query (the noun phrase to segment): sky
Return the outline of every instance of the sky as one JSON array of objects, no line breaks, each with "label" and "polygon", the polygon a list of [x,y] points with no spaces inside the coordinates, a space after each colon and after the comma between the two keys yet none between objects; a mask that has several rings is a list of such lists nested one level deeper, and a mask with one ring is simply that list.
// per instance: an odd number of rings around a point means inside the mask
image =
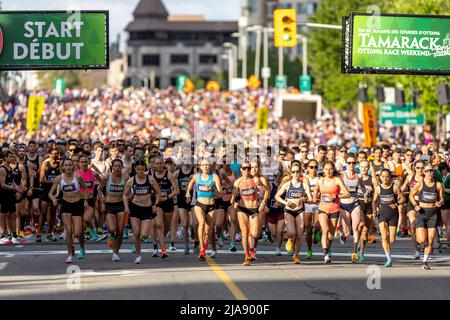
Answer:
[{"label": "sky", "polygon": [[[118,33],[122,33],[122,42],[125,37],[123,31],[127,25],[133,18],[132,13],[140,0],[80,0],[76,1],[70,0],[0,0],[2,6],[2,10],[82,10],[110,10],[110,41],[115,41]],[[162,0],[170,15],[175,15],[179,14],[188,15],[202,15],[208,20],[238,20],[240,13],[240,0],[214,0],[221,5],[211,5],[212,0]]]}]

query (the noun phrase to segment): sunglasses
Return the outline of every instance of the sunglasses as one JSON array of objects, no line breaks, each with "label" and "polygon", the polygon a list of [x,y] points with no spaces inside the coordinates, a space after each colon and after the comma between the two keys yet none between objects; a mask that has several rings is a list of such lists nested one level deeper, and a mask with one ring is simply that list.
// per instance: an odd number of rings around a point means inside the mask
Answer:
[{"label": "sunglasses", "polygon": [[318,166],[309,166],[310,169],[318,169]]},{"label": "sunglasses", "polygon": [[347,164],[351,165],[355,165],[357,163],[355,162],[347,162]]},{"label": "sunglasses", "polygon": [[69,152],[73,152],[77,149],[68,149]]},{"label": "sunglasses", "polygon": [[423,171],[426,173],[432,173],[435,171],[432,169],[428,169]]},{"label": "sunglasses", "polygon": [[242,170],[246,171],[250,171],[251,169],[251,167],[242,167]]},{"label": "sunglasses", "polygon": [[300,172],[300,170],[295,170],[290,172],[293,174],[301,173]]},{"label": "sunglasses", "polygon": [[307,153],[309,151],[305,150],[302,150],[301,153]]},{"label": "sunglasses", "polygon": [[414,169],[418,170],[422,170],[425,168],[423,167],[417,167]]}]

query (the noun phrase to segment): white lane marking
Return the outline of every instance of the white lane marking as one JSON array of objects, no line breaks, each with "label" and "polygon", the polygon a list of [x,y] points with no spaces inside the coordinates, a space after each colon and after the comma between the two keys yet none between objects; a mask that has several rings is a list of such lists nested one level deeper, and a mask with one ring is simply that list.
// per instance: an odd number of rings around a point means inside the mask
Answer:
[{"label": "white lane marking", "polygon": [[0,264],[0,271],[4,269],[5,269],[8,264],[8,262],[3,262],[1,263]]},{"label": "white lane marking", "polygon": [[22,245],[19,245],[15,246],[15,248],[22,248],[24,246]]},{"label": "white lane marking", "polygon": [[[55,250],[53,251],[30,251],[0,252],[0,256],[4,256],[7,258],[11,258],[15,256],[25,256],[36,255],[40,256],[51,255],[67,255],[67,251],[63,250]],[[235,252],[231,252],[227,250],[218,250],[217,253],[224,255],[243,255],[245,251],[239,250]],[[104,250],[86,250],[86,254],[112,254],[111,250],[106,249]],[[431,257],[431,261],[450,261],[450,255],[444,255],[440,256],[435,256]],[[414,256],[412,255],[397,254],[396,256],[395,254],[391,256],[397,259],[401,259],[414,260]],[[365,253],[365,257],[378,258],[385,258],[385,254]],[[258,250],[256,255],[267,255],[271,256],[275,255],[275,251],[266,251]],[[332,253],[332,257],[351,257],[352,253]],[[169,256],[174,253],[179,254],[184,254],[184,250],[178,249],[175,251],[168,251]],[[121,249],[120,252],[122,254],[128,253],[132,253],[131,249]],[[141,249],[142,253],[153,253],[153,249]],[[318,257],[322,257],[324,255],[321,253],[313,253],[314,256]],[[306,255],[306,252],[300,252],[300,255]],[[287,253],[283,252],[282,255],[287,257]],[[206,253],[210,253],[209,249]],[[159,255],[161,252],[159,249]],[[192,255],[192,252],[188,255]]]}]

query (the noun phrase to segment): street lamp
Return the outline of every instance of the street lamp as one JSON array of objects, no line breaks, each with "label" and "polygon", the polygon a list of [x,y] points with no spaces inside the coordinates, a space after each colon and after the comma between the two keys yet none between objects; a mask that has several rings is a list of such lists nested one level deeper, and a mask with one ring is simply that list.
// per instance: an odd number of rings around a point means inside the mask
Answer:
[{"label": "street lamp", "polygon": [[237,72],[238,60],[237,58],[238,54],[238,49],[236,45],[230,42],[227,42],[223,44],[224,47],[229,49],[229,55],[231,55],[232,62],[233,68],[230,67],[230,63],[229,66],[229,73],[233,73],[233,77],[238,77],[238,70]]},{"label": "street lamp", "polygon": [[231,84],[233,76],[232,66],[233,62],[233,58],[231,52],[228,52],[228,54],[225,54],[221,55],[221,58],[225,60],[226,59],[228,59],[228,89],[230,92],[231,88]]},{"label": "street lamp", "polygon": [[260,75],[260,64],[261,46],[261,42],[262,32],[264,28],[260,25],[253,25],[255,26],[250,26],[246,28],[247,31],[252,32],[256,32],[256,43],[255,64],[255,69],[254,73],[257,80],[258,79],[259,81]]}]

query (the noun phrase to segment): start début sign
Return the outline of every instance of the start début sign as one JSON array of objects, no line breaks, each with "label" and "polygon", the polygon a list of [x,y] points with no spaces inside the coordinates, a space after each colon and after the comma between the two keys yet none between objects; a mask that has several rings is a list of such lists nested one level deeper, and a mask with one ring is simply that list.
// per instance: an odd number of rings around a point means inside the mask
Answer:
[{"label": "start d\u00e9but sign", "polygon": [[51,69],[103,69],[109,67],[108,33],[109,15],[108,11],[77,11],[73,12],[59,11],[44,12],[30,11],[2,11],[0,15],[0,70],[28,70]]}]

